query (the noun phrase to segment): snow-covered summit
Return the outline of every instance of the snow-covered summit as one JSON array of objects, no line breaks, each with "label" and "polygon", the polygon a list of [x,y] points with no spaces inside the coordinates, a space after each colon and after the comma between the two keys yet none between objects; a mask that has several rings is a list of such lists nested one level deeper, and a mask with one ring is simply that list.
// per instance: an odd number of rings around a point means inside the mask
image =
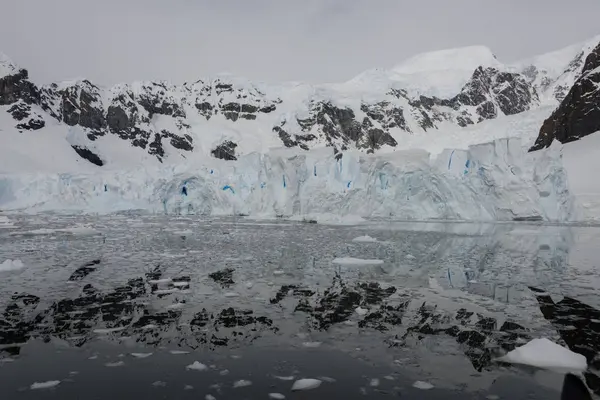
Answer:
[{"label": "snow-covered summit", "polygon": [[4,53],[0,52],[0,78],[4,77],[8,75],[12,75],[18,72],[19,71],[19,67],[6,55]]},{"label": "snow-covered summit", "polygon": [[468,46],[460,48],[449,49],[427,52],[416,55],[395,66],[392,71],[403,74],[409,74],[422,73],[432,71],[459,70],[465,70],[471,73],[478,67],[489,67],[502,68],[503,64],[498,61],[496,57],[488,47],[482,46]]}]

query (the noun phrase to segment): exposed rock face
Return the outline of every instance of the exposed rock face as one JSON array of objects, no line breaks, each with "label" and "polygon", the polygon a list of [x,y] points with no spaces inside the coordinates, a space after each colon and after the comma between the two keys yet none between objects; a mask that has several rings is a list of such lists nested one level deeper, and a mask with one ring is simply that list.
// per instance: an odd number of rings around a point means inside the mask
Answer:
[{"label": "exposed rock face", "polygon": [[232,161],[237,160],[237,157],[235,155],[235,149],[237,146],[237,144],[231,141],[225,141],[212,150],[211,153],[213,157],[225,160]]},{"label": "exposed rock face", "polygon": [[529,151],[534,151],[550,146],[554,140],[564,143],[572,142],[600,130],[600,43],[589,55],[585,61],[581,76],[575,83],[559,106],[541,127],[539,135],[534,145]]},{"label": "exposed rock face", "polygon": [[[248,82],[225,78],[197,82],[177,86],[162,82],[146,82],[115,86],[109,89],[101,88],[86,80],[37,87],[29,81],[27,70],[12,68],[13,73],[0,79],[0,105],[12,105],[7,111],[13,116],[19,129],[42,129],[48,119],[35,113],[33,107],[40,108],[50,117],[66,125],[81,127],[85,136],[81,148],[86,148],[85,140],[92,142],[106,135],[113,135],[144,151],[162,161],[171,154],[167,147],[173,147],[172,152],[186,153],[195,149],[193,138],[202,136],[204,125],[217,119],[217,127],[230,126],[235,130],[253,129],[271,133],[279,139],[282,146],[299,148],[305,150],[319,146],[330,146],[339,158],[344,150],[357,149],[370,153],[385,147],[396,147],[398,135],[438,129],[440,123],[449,122],[458,126],[466,126],[502,115],[511,115],[525,111],[538,104],[538,96],[529,76],[487,68],[478,67],[460,93],[449,99],[409,95],[405,89],[390,89],[376,96],[377,100],[361,100],[339,103],[334,91],[327,96],[298,99],[277,96]],[[211,151],[212,156],[226,160],[235,160],[246,151],[225,134],[222,143]],[[97,162],[86,156],[87,161]]]}]

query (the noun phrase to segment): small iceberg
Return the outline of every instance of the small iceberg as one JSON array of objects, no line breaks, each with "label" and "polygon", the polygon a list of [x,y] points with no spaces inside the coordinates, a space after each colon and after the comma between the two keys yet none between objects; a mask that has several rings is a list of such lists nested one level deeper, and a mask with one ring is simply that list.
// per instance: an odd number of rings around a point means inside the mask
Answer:
[{"label": "small iceberg", "polygon": [[532,340],[526,344],[513,350],[497,360],[506,363],[527,365],[535,367],[563,372],[580,372],[587,369],[587,359],[582,355],[574,352],[553,342],[546,338],[541,338]]},{"label": "small iceberg", "polygon": [[340,265],[380,265],[384,263],[384,261],[383,260],[371,259],[361,259],[350,257],[344,257],[340,258],[335,258],[332,262],[332,263]]}]

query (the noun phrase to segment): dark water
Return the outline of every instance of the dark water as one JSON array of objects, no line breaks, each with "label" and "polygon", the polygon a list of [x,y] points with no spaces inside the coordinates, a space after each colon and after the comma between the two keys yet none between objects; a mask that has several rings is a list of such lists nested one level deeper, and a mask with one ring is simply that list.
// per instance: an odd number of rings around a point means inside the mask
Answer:
[{"label": "dark water", "polygon": [[[600,325],[597,292],[596,245],[600,232],[596,228],[552,227],[539,225],[395,224],[375,223],[351,227],[333,227],[310,224],[264,223],[241,220],[204,220],[125,216],[96,218],[75,216],[11,216],[15,226],[0,230],[0,260],[21,259],[25,269],[0,273],[0,392],[12,399],[58,398],[63,399],[171,399],[204,398],[207,394],[219,399],[268,398],[268,393],[280,393],[289,398],[468,398],[559,399],[563,376],[549,371],[499,364],[495,358],[534,338],[547,337],[587,357],[590,368],[585,376],[588,386],[600,393],[597,375]],[[320,388],[304,392],[290,392],[293,381],[302,378],[322,379]],[[381,265],[335,264],[336,256],[383,260]],[[31,390],[32,383],[60,380],[56,388]],[[353,239],[366,234],[379,240],[375,243],[356,243]],[[433,384],[432,390],[421,390],[412,386],[417,380]],[[186,370],[195,360],[207,366],[207,371]],[[251,386],[234,388],[234,381],[251,380]],[[153,353],[146,358],[136,358],[132,353]],[[295,380],[283,381],[275,376],[290,376]]]}]

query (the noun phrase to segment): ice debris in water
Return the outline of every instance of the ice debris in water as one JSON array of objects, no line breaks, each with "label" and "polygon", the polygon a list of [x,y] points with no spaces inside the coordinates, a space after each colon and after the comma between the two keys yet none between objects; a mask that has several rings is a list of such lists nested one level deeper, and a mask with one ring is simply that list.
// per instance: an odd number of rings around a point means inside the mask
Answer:
[{"label": "ice debris in water", "polygon": [[217,398],[212,395],[208,394],[205,396],[205,400],[217,400],[215,399]]},{"label": "ice debris in water", "polygon": [[269,393],[269,397],[270,399],[281,400],[285,399],[285,395],[284,395],[280,393]]},{"label": "ice debris in water", "polygon": [[0,266],[0,272],[7,271],[12,271],[19,270],[24,268],[24,263],[20,260],[14,260],[8,259],[1,263]]},{"label": "ice debris in water", "polygon": [[185,385],[184,388],[184,390],[193,390],[194,388],[193,386],[189,385]]},{"label": "ice debris in water", "polygon": [[409,260],[413,260],[417,258],[411,254],[408,254],[404,257]]},{"label": "ice debris in water", "polygon": [[201,363],[197,361],[196,361],[190,365],[186,366],[186,369],[190,370],[203,371],[207,370],[208,368],[206,365]]},{"label": "ice debris in water", "polygon": [[124,365],[126,364],[122,361],[117,361],[119,362],[115,362],[107,363],[104,365],[107,367],[119,367]]},{"label": "ice debris in water", "polygon": [[435,387],[430,383],[422,381],[417,381],[413,383],[413,387],[423,390],[429,390]]},{"label": "ice debris in water", "polygon": [[145,358],[149,357],[153,355],[153,353],[131,353],[132,356],[136,358]]},{"label": "ice debris in water", "polygon": [[238,297],[239,295],[238,293],[232,292],[228,292],[227,294],[226,292],[224,296],[230,298],[234,297]]},{"label": "ice debris in water", "polygon": [[367,235],[363,235],[365,236],[360,236],[355,238],[352,240],[353,242],[362,243],[373,243],[378,241],[377,239]]},{"label": "ice debris in water", "polygon": [[383,264],[383,260],[371,259],[361,259],[350,257],[342,257],[340,258],[335,258],[332,262],[332,263],[340,265],[379,265]]},{"label": "ice debris in water", "polygon": [[170,354],[176,355],[189,354],[189,351],[177,350],[170,350]]},{"label": "ice debris in water", "polygon": [[60,380],[54,380],[50,381],[42,382],[37,382],[33,383],[30,387],[30,389],[34,390],[41,389],[47,389],[55,387],[60,384]]},{"label": "ice debris in water", "polygon": [[304,347],[311,348],[316,348],[321,346],[322,342],[304,342],[303,345]]},{"label": "ice debris in water", "polygon": [[234,382],[233,387],[236,388],[246,387],[252,385],[252,382],[248,380],[239,380]]},{"label": "ice debris in water", "polygon": [[273,377],[276,379],[284,381],[291,381],[295,379],[295,377],[293,376],[280,376],[274,375]]},{"label": "ice debris in water", "polygon": [[379,386],[380,382],[380,380],[376,378],[372,378],[370,382],[370,386],[375,387]]},{"label": "ice debris in water", "polygon": [[358,315],[363,316],[367,314],[368,313],[368,309],[363,308],[359,307],[358,306],[355,310],[355,311]]},{"label": "ice debris in water", "polygon": [[163,278],[165,279],[161,279],[151,280],[147,282],[150,284],[162,284],[171,283],[172,281],[172,279],[170,278]]},{"label": "ice debris in water", "polygon": [[152,383],[153,386],[158,387],[164,387],[168,384],[166,382],[162,381],[156,381]]},{"label": "ice debris in water", "polygon": [[587,369],[587,363],[586,358],[582,355],[565,348],[553,342],[546,338],[532,340],[523,346],[517,348],[497,360],[499,361],[516,364],[528,365],[540,368],[552,369],[562,371],[580,372]]},{"label": "ice debris in water", "polygon": [[229,374],[229,370],[226,369],[221,371],[218,373],[222,376],[228,375]]},{"label": "ice debris in water", "polygon": [[305,379],[300,379],[294,382],[294,383],[291,389],[293,391],[299,391],[316,389],[317,388],[321,385],[322,381],[317,379],[307,378]]},{"label": "ice debris in water", "polygon": [[335,383],[336,381],[336,379],[330,377],[322,376],[317,378],[319,379],[319,380],[330,383]]}]

